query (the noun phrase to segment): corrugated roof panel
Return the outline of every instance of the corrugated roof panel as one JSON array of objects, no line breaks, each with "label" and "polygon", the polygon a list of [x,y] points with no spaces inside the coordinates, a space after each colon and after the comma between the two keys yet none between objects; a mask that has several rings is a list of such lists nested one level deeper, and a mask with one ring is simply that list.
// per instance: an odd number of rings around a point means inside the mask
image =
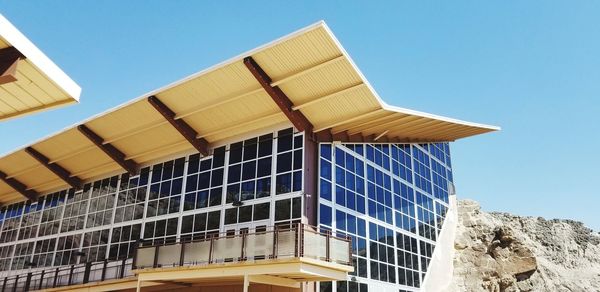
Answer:
[{"label": "corrugated roof panel", "polygon": [[269,75],[274,82],[291,74],[304,70],[342,54],[341,51],[323,27],[319,27],[293,38],[288,39],[269,48],[251,55],[254,59]]},{"label": "corrugated roof panel", "polygon": [[94,145],[75,128],[71,128],[49,139],[44,140],[36,144],[34,148],[42,153],[52,161],[55,161],[67,156],[70,156],[81,153],[82,150],[87,149],[94,149]]},{"label": "corrugated roof panel", "polygon": [[34,83],[38,86],[45,92],[47,96],[50,96],[53,101],[63,100],[70,99],[66,94],[51,81],[46,77],[35,67],[28,61],[21,61],[18,66],[18,70],[21,74],[25,75],[27,79]]},{"label": "corrugated roof panel", "polygon": [[210,105],[220,101],[225,98],[230,97],[234,97],[249,91],[260,87],[256,80],[242,62],[238,62],[216,70],[207,73],[182,84],[166,90],[156,95],[175,112],[179,114],[187,112],[189,109],[204,105]]},{"label": "corrugated roof panel", "polygon": [[100,116],[90,121],[86,122],[87,126],[99,135],[106,140],[138,129],[143,126],[151,125],[157,122],[164,122],[164,118],[144,99],[126,106],[118,109],[105,115]]},{"label": "corrugated roof panel", "polygon": [[336,124],[337,122],[351,119],[363,114],[371,112],[381,108],[381,107],[377,101],[373,99],[371,94],[367,88],[361,88],[344,95],[335,97],[319,103],[319,105],[302,109],[302,111],[312,122],[315,128],[318,129]]},{"label": "corrugated roof panel", "polygon": [[[56,180],[61,180],[57,176],[45,167],[37,167],[39,168],[34,168],[27,172],[14,176],[14,178],[24,184],[30,189],[34,189],[39,192],[39,187],[49,182]],[[59,183],[64,184],[62,181]]]},{"label": "corrugated roof panel", "polygon": [[120,168],[120,166],[116,163],[102,151],[98,149],[93,149],[83,154],[61,160],[59,164],[63,167],[70,170],[72,176],[77,176],[78,178],[80,174],[84,174],[91,169],[102,166],[108,164],[112,164],[112,168]]},{"label": "corrugated roof panel", "polygon": [[[235,126],[268,116],[281,111],[273,101],[266,93],[261,93],[238,101],[234,103],[229,103],[220,107],[204,112],[200,115],[195,115],[184,118],[193,128],[198,129],[198,133],[202,136],[208,135],[223,128]],[[208,140],[212,142],[213,140]]]},{"label": "corrugated roof panel", "polygon": [[[15,84],[15,82],[8,83],[3,84],[2,88],[6,94],[10,95],[15,101],[19,102],[14,104],[18,104],[23,105],[17,110],[26,110],[32,108],[38,107],[43,105],[43,103],[39,101],[27,92]],[[16,74],[19,75],[19,73]]]},{"label": "corrugated roof panel", "polygon": [[188,151],[194,148],[186,141],[181,141],[176,143],[175,143],[156,148],[151,151],[147,151],[142,154],[135,157],[136,160],[143,161],[149,161],[163,158],[167,156],[170,156],[174,154]]},{"label": "corrugated roof panel", "polygon": [[61,98],[54,97],[52,96],[42,88],[42,84],[37,83],[24,73],[22,69],[23,65],[17,68],[17,81],[11,83],[16,85],[24,91],[26,92],[37,101],[38,101],[39,105],[55,103],[56,102],[60,102]]},{"label": "corrugated roof panel", "polygon": [[301,106],[306,103],[317,98],[322,97],[335,92],[338,92],[353,85],[360,84],[361,78],[345,58],[344,60],[336,62],[284,83],[279,86],[288,96],[296,106]]},{"label": "corrugated roof panel", "polygon": [[114,146],[118,149],[127,154],[127,159],[132,158],[137,161],[140,161],[135,157],[140,154],[168,144],[176,143],[185,140],[170,124],[164,124],[147,131],[139,133],[111,143]]},{"label": "corrugated roof panel", "polygon": [[1,88],[0,86],[0,94],[1,102],[4,106],[2,108],[3,112],[5,112],[8,114],[12,114],[10,113],[22,111],[27,109],[27,105],[17,97],[13,95],[10,91],[2,86]]},{"label": "corrugated roof panel", "polygon": [[20,172],[25,171],[29,169],[42,167],[38,162],[23,150],[19,150],[4,157],[0,161],[0,170],[4,172],[10,176]]},{"label": "corrugated roof panel", "polygon": [[245,125],[242,127],[228,128],[227,131],[223,131],[207,136],[208,140],[215,141],[219,141],[223,140],[250,132],[256,131],[262,129],[271,127],[278,124],[285,123],[289,123],[289,121],[285,115],[281,114],[279,115],[272,116],[267,119],[263,119],[257,120],[250,124]]},{"label": "corrugated roof panel", "polygon": [[381,117],[376,119],[376,122],[370,122],[375,118],[370,118],[357,121],[358,123],[351,125],[345,125],[344,130],[348,132],[348,134],[352,135],[360,133],[366,136],[373,134],[378,134],[395,126],[413,121],[420,118],[400,113],[385,112],[385,115]]}]

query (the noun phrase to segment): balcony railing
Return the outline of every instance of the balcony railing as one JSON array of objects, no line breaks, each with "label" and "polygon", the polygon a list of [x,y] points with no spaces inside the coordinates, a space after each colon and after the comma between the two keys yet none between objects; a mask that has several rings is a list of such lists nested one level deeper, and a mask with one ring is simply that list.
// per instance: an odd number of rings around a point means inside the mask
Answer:
[{"label": "balcony railing", "polygon": [[132,259],[123,259],[125,260],[111,261],[92,262],[76,265],[66,266],[36,271],[18,275],[10,276],[0,279],[1,283],[0,291],[4,292],[31,291],[75,285],[114,279],[120,279],[134,276],[131,270],[132,264]]},{"label": "balcony railing", "polygon": [[202,265],[216,263],[241,262],[288,258],[309,258],[351,266],[352,262],[350,237],[346,236],[334,235],[328,231],[318,231],[313,227],[301,224],[296,224],[289,227],[274,227],[263,230],[242,230],[233,235],[225,233],[213,235],[201,240],[185,241],[147,246],[139,246],[134,253],[134,258],[115,261],[104,261],[52,268],[0,278],[0,292],[31,291],[119,279],[136,276],[133,270],[138,269]]},{"label": "balcony railing", "polygon": [[313,227],[301,224],[295,224],[291,227],[283,228],[274,227],[264,230],[242,230],[234,234],[216,234],[205,239],[190,241],[182,241],[174,243],[138,247],[134,256],[133,269],[159,268],[170,267],[203,265],[216,263],[239,262],[287,258],[309,258],[351,266],[351,239],[347,236],[333,236],[329,231],[319,232]]}]

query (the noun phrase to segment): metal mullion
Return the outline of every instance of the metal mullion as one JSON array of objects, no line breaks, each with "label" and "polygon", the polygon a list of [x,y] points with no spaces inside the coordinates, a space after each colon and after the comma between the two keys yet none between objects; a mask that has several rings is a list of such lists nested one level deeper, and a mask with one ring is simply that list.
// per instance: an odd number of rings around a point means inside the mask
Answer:
[{"label": "metal mullion", "polygon": [[141,220],[140,234],[140,238],[144,239],[145,227],[148,217],[147,219],[147,214],[148,206],[150,199],[150,195],[152,180],[153,171],[154,165],[153,165],[146,166],[149,168],[148,175],[148,179],[146,187],[146,193],[144,201],[144,205],[143,216]]},{"label": "metal mullion", "polygon": [[[397,196],[394,192],[394,186],[393,179],[394,179],[392,175],[390,175],[391,184],[390,188],[391,188],[392,203],[391,201],[392,208],[391,206],[392,218],[392,224],[393,228],[391,230],[394,232],[393,237],[393,248],[392,248],[394,256],[394,274],[395,284],[399,284],[399,277],[398,268],[399,266],[397,261],[398,257],[397,248],[398,244],[397,243],[397,237],[396,235],[397,229],[403,229],[397,227],[395,214],[396,212],[394,196]],[[394,160],[391,154],[392,147],[397,147],[393,145],[389,145],[390,149],[390,153],[388,157],[389,161],[390,169],[389,173],[393,175],[393,166],[392,164]],[[397,191],[400,193],[400,190]],[[388,277],[389,280],[389,274]]]},{"label": "metal mullion", "polygon": [[[236,142],[232,142],[232,143],[225,145],[225,152],[224,156],[222,186],[221,199],[221,203],[219,206],[221,211],[220,213],[219,232],[225,232],[225,211],[227,208],[226,197],[228,185],[228,175],[231,145]],[[212,187],[212,178],[214,167],[214,152],[213,154],[213,159],[211,162],[210,178],[211,182],[208,189],[208,199],[207,206],[210,205],[210,194]],[[240,186],[240,197],[241,195],[241,184]],[[200,174],[200,169],[198,173]],[[194,233],[192,230],[192,234]],[[208,219],[208,212],[207,217]]]},{"label": "metal mullion", "polygon": [[176,235],[177,238],[181,238],[181,230],[182,226],[183,216],[185,201],[187,182],[188,167],[190,155],[185,155],[187,156],[184,156],[183,174],[182,181],[182,187],[180,195],[180,205],[179,212],[177,213],[179,218],[178,223]]},{"label": "metal mullion", "polygon": [[[413,180],[413,193],[414,197],[415,219],[415,224],[416,222],[415,228],[417,237],[417,255],[418,267],[417,267],[419,278],[419,282],[421,285],[421,267],[422,263],[421,262],[420,245],[419,241],[423,239],[418,237],[425,237],[420,235],[420,230],[421,228],[419,222],[419,205],[416,198],[416,191],[417,187],[415,183],[415,161],[418,163],[422,163],[415,158],[413,149],[411,149],[411,153]],[[426,153],[422,148],[415,144],[410,146],[420,148],[422,149],[418,149]],[[431,166],[428,170],[431,171]],[[413,251],[408,251],[411,253]]]},{"label": "metal mullion", "polygon": [[[5,208],[4,214],[2,218],[2,221],[0,223],[0,235],[1,235],[3,230],[4,224],[6,220],[6,210]],[[2,246],[1,243],[0,246]],[[43,204],[42,207],[43,209]]]},{"label": "metal mullion", "polygon": [[[306,155],[307,145],[305,136],[305,132],[301,132],[298,136],[302,137],[302,145],[300,148],[301,157],[302,165],[300,169],[301,175],[301,185],[300,194],[301,192],[300,201],[300,222],[304,218],[308,218],[304,215],[306,211],[305,206],[306,199],[305,198],[306,191],[304,181],[305,183],[305,177],[306,173],[305,170],[307,166],[306,163]],[[294,152],[297,149],[294,149],[295,135],[293,135],[293,139],[292,146]],[[294,166],[292,164],[292,185],[293,183],[293,175],[294,169],[293,171]],[[293,202],[291,208],[292,218],[293,216]],[[314,182],[318,184],[318,179]],[[316,169],[317,175],[318,176],[318,169]],[[312,195],[317,196],[316,193]],[[316,147],[318,148],[318,143]]]},{"label": "metal mullion", "polygon": [[[274,130],[272,133],[274,138],[271,140],[272,146],[271,153],[272,157],[271,174],[271,184],[270,197],[269,195],[270,200],[269,219],[270,225],[275,226],[275,202],[277,201],[276,186],[277,169],[278,151],[277,143],[276,142],[279,137],[278,134],[278,130]],[[292,146],[293,149],[293,143]]]}]

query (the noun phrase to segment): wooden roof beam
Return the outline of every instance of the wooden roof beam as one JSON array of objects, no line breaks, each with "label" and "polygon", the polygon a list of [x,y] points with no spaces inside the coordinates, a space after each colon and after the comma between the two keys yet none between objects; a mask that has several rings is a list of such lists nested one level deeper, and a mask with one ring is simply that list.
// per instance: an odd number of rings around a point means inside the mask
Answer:
[{"label": "wooden roof beam", "polygon": [[82,182],[79,178],[75,176],[71,176],[70,172],[65,169],[61,166],[56,163],[50,163],[50,159],[38,151],[31,147],[27,147],[24,152],[26,152],[49,170],[59,177],[61,179],[72,187],[77,189],[81,188]]},{"label": "wooden roof beam", "polygon": [[76,128],[87,138],[101,150],[124,169],[132,175],[134,175],[139,171],[139,166],[134,160],[130,159],[125,159],[126,155],[121,151],[112,145],[110,144],[104,144],[104,139],[97,134],[89,128],[82,124]]},{"label": "wooden roof beam", "polygon": [[37,201],[38,197],[38,193],[36,191],[32,190],[28,190],[26,185],[25,185],[19,181],[13,178],[9,178],[6,173],[0,171],[0,180],[1,180],[12,188],[19,193],[32,202]]},{"label": "wooden roof beam", "polygon": [[175,119],[176,114],[159,99],[155,96],[150,96],[147,100],[190,144],[200,153],[205,156],[209,155],[208,146],[208,141],[203,138],[196,138],[198,134],[193,128],[182,119]]},{"label": "wooden roof beam", "polygon": [[0,49],[0,85],[12,82],[17,81],[16,75],[17,69],[18,61],[25,58],[20,51],[13,47],[8,47],[6,48]]},{"label": "wooden roof beam", "polygon": [[292,109],[294,105],[289,98],[278,86],[271,86],[272,80],[260,66],[256,62],[251,56],[244,58],[243,62],[264,89],[284,113],[296,128],[300,131],[305,131],[308,133],[312,133],[314,128],[311,122],[298,110],[294,110]]}]

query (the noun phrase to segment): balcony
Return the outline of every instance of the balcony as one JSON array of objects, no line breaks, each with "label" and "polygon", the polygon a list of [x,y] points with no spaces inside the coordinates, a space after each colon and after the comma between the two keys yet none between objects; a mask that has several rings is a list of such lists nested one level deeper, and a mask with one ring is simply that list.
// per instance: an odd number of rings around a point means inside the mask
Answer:
[{"label": "balcony", "polygon": [[336,236],[327,231],[321,233],[312,227],[300,223],[288,228],[264,228],[259,230],[241,229],[234,232],[213,235],[201,240],[185,241],[156,245],[141,246],[136,249],[133,259],[111,262],[105,261],[43,270],[4,278],[1,291],[28,291],[33,290],[56,291],[117,291],[121,290],[158,291],[204,286],[218,287],[223,286],[241,286],[243,291],[247,291],[254,284],[299,288],[302,282],[346,280],[348,273],[353,271],[350,238],[345,236]]},{"label": "balcony", "polygon": [[275,228],[264,230],[241,230],[235,234],[223,234],[202,240],[151,246],[139,247],[136,252],[133,264],[133,271],[137,276],[138,284],[141,285],[146,282],[156,282],[192,286],[231,284],[240,283],[246,292],[251,283],[256,283],[288,287],[299,288],[302,282],[345,280],[348,273],[353,271],[351,259],[351,243],[348,237],[333,236],[330,232],[319,232],[314,228],[306,225],[298,224],[290,228]]}]

